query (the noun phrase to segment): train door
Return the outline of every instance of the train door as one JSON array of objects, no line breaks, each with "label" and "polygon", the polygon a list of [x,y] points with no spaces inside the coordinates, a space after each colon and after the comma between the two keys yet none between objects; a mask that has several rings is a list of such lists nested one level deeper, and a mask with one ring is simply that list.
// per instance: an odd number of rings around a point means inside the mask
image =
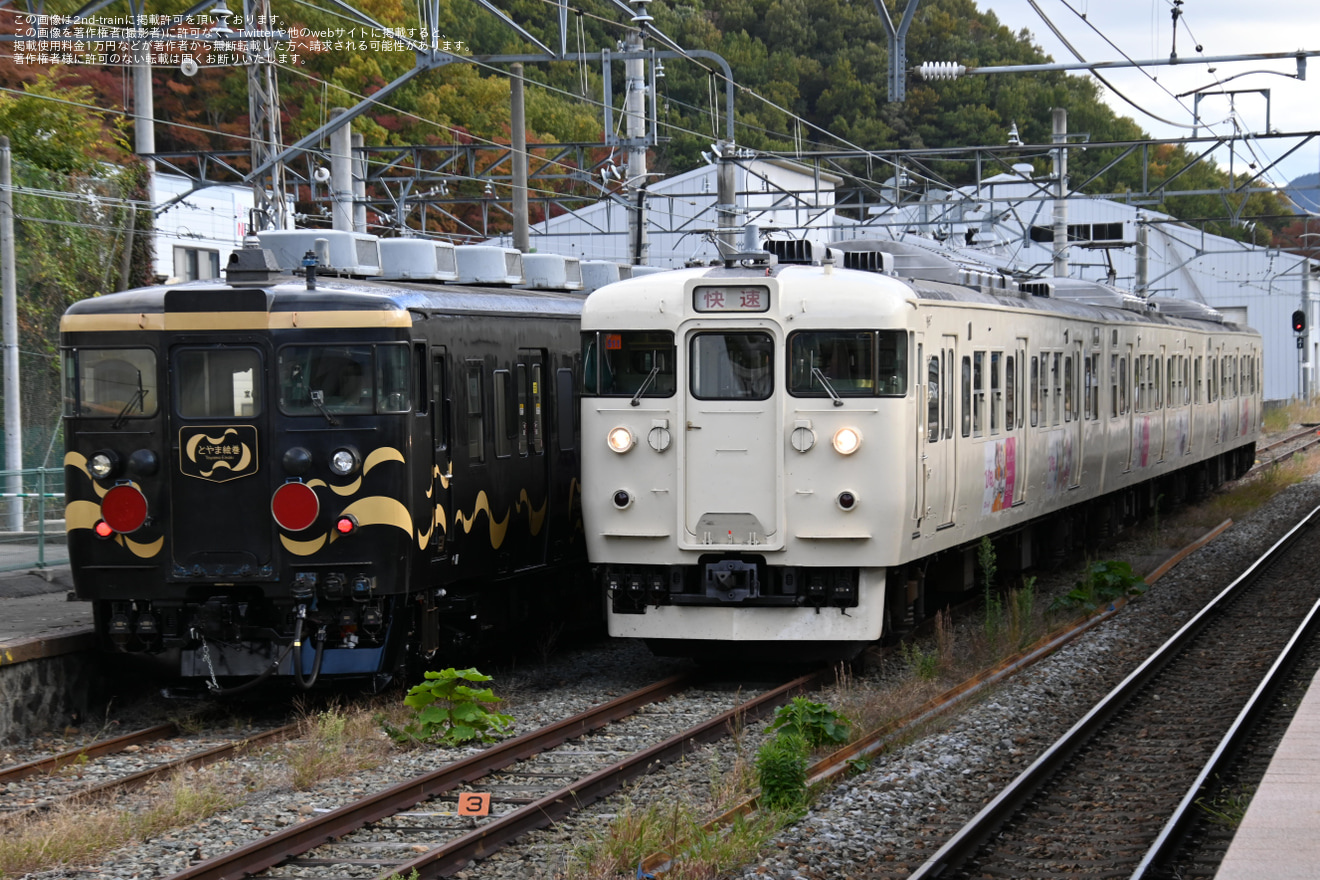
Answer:
[{"label": "train door", "polygon": [[256,577],[271,564],[274,528],[269,513],[273,486],[259,477],[269,445],[269,406],[266,375],[267,353],[258,344],[228,343],[224,345],[177,344],[170,349],[171,398],[170,405],[172,503],[170,512],[174,571],[207,580]]},{"label": "train door", "polygon": [[[753,327],[719,328],[699,326],[687,334],[683,344],[688,347],[683,455],[680,467],[683,492],[681,507],[686,539],[694,544],[783,545],[779,527],[780,469],[780,406],[765,403],[776,395],[776,342],[771,330]],[[737,510],[730,507],[729,498],[738,498]]]},{"label": "train door", "polygon": [[1130,342],[1125,348],[1123,356],[1119,359],[1119,384],[1120,416],[1122,420],[1127,454],[1123,470],[1125,474],[1132,470],[1133,464],[1133,455],[1135,443],[1135,411],[1131,369],[1135,369],[1134,347]]},{"label": "train door", "polygon": [[451,502],[451,486],[453,477],[452,422],[452,403],[449,390],[449,370],[446,346],[436,346],[431,349],[429,367],[429,397],[433,462],[429,497],[433,508],[433,523],[430,543],[437,560],[447,559],[450,555],[453,508]]},{"label": "train door", "polygon": [[502,560],[523,565],[532,560],[542,561],[546,531],[542,528],[548,508],[547,490],[548,478],[544,439],[543,375],[545,356],[541,350],[519,349],[511,369],[496,369],[493,375],[494,443],[499,485],[494,490],[501,501],[496,507],[514,512],[514,517],[499,549]]},{"label": "train door", "polygon": [[1171,388],[1172,368],[1167,358],[1167,347],[1161,344],[1154,359],[1154,404],[1157,411],[1152,426],[1152,431],[1157,435],[1151,438],[1152,448],[1157,451],[1156,461],[1164,461],[1167,453],[1168,423],[1168,413],[1173,404]]},{"label": "train door", "polygon": [[926,450],[924,462],[926,469],[927,515],[934,516],[939,529],[950,526],[954,520],[957,475],[953,419],[955,394],[956,336],[944,335],[941,347],[928,354],[926,366],[928,384],[934,385],[935,391],[927,401]]},{"label": "train door", "polygon": [[1083,384],[1085,349],[1085,338],[1073,339],[1071,356],[1065,356],[1066,364],[1065,387],[1065,428],[1070,440],[1065,443],[1065,449],[1072,448],[1067,483],[1068,488],[1075,488],[1081,485],[1082,468],[1085,460],[1083,446],[1085,434],[1083,412],[1083,396],[1088,392]]}]

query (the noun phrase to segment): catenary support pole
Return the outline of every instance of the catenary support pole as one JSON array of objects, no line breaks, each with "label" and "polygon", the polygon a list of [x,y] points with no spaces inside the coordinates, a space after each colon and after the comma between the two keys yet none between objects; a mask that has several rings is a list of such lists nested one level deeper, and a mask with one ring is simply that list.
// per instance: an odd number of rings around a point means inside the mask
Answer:
[{"label": "catenary support pole", "polygon": [[23,500],[17,496],[22,492],[22,448],[18,332],[14,240],[14,215],[12,195],[12,156],[8,137],[0,136],[0,292],[3,298],[4,398],[5,469],[10,472],[4,490],[9,497],[5,506],[5,529],[16,532],[23,529]]},{"label": "catenary support pole", "polygon": [[530,250],[528,200],[528,162],[526,141],[523,66],[520,62],[511,65],[511,135],[513,184],[512,195],[513,235],[513,246],[521,252],[526,253]]}]

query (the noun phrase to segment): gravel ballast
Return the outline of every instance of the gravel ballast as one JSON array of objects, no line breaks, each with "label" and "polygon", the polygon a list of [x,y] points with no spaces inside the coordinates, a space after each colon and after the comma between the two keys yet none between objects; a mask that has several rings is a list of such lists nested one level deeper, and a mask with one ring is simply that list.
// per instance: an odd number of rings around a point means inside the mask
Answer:
[{"label": "gravel ballast", "polygon": [[[1166,574],[1151,591],[1046,660],[992,690],[908,744],[876,758],[867,769],[821,794],[801,820],[780,833],[768,858],[726,873],[726,877],[784,880],[834,880],[904,876],[958,827],[1216,592],[1320,500],[1320,484],[1313,479],[1287,489]],[[28,875],[31,879],[164,877],[204,858],[469,754],[463,749],[420,749],[391,753],[377,767],[317,784],[307,791],[291,790],[277,750],[198,771],[196,778],[227,787],[243,805],[145,842],[125,845],[88,864]],[[754,725],[638,782],[551,829],[530,834],[516,847],[465,869],[459,876],[475,880],[521,880],[562,876],[568,851],[598,835],[627,804],[701,803],[737,767],[749,763],[764,738],[764,723]],[[526,671],[497,673],[493,686],[508,701],[499,708],[519,719],[514,734],[562,718],[686,667],[679,662],[654,659],[639,642],[615,642],[568,652]],[[1125,550],[1119,545],[1105,555],[1121,559]],[[1075,572],[1058,576],[1061,584],[1075,578]],[[858,679],[851,686],[880,685]],[[833,702],[828,692],[816,698]]]}]

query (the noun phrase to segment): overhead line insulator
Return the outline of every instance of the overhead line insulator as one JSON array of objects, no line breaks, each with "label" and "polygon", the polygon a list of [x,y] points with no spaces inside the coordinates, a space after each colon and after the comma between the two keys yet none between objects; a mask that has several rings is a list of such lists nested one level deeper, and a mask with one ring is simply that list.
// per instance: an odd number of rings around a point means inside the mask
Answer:
[{"label": "overhead line insulator", "polygon": [[956,79],[963,75],[967,69],[964,65],[953,62],[926,62],[916,68],[916,73],[926,81],[951,80]]}]

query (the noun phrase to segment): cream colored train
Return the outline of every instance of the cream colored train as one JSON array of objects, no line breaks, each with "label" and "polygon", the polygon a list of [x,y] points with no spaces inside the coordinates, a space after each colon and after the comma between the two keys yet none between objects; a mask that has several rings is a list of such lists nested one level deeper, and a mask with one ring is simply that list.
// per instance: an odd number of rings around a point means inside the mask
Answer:
[{"label": "cream colored train", "polygon": [[610,635],[645,638],[658,654],[701,655],[736,641],[738,653],[802,658],[846,655],[973,586],[977,544],[992,535],[1001,572],[1038,564],[1241,474],[1252,464],[1262,415],[1261,336],[1196,303],[1165,299],[1141,300],[1107,286],[1065,278],[1021,281],[951,261],[932,250],[905,243],[854,241],[834,245],[821,261],[801,242],[779,243],[777,256],[649,275],[592,292],[583,309],[582,495],[589,554],[605,590]]}]

